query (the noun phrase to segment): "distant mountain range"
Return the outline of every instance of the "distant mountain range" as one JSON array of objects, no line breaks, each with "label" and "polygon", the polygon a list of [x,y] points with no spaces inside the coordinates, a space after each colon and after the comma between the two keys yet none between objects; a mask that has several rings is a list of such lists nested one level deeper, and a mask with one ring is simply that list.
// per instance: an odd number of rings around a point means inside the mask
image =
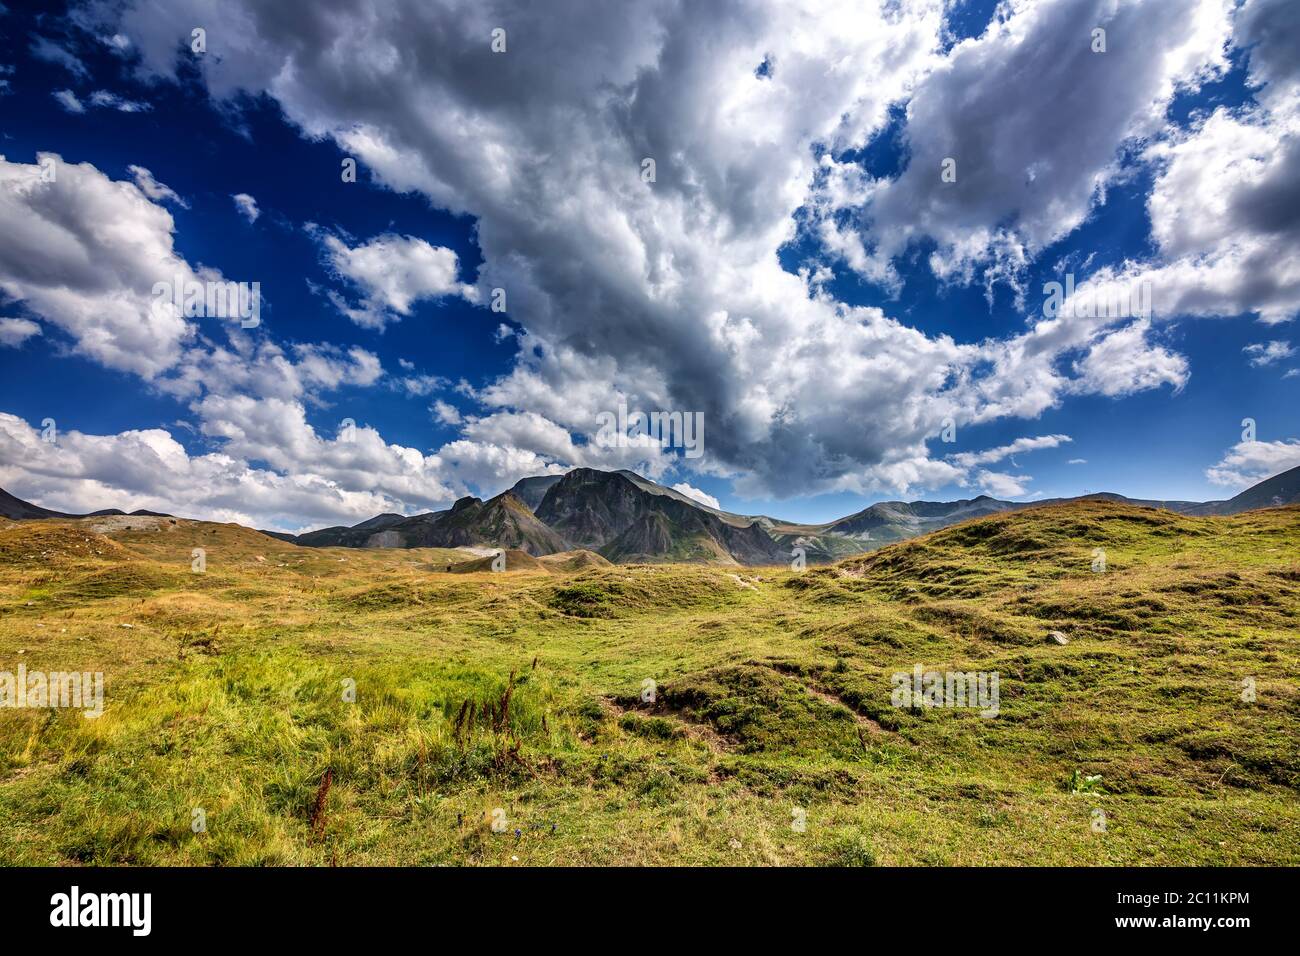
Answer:
[{"label": "distant mountain range", "polygon": [[[795,547],[803,548],[808,562],[829,562],[984,515],[1060,502],[1094,499],[1165,509],[1189,516],[1228,515],[1265,507],[1300,503],[1300,467],[1272,477],[1227,500],[1206,502],[1143,500],[1108,493],[1026,502],[1005,501],[986,496],[947,502],[883,502],[826,524],[798,524],[760,515],[741,515],[718,510],[627,470],[608,472],[579,467],[565,474],[523,478],[507,491],[486,501],[471,496],[460,499],[449,509],[412,516],[385,513],[350,527],[330,527],[298,535],[263,531],[274,538],[309,547],[474,547],[514,549],[535,557],[584,550],[616,563],[685,562],[752,565],[788,562]],[[64,514],[35,506],[0,490],[0,515],[13,519],[73,518],[90,516]],[[112,508],[93,516],[125,514]],[[157,515],[138,510],[132,515]]]},{"label": "distant mountain range", "polygon": [[[69,514],[39,507],[16,497],[0,488],[0,517],[16,520],[60,518],[76,518],[110,516],[123,516],[128,514],[120,509],[106,509],[86,514]],[[145,510],[137,510],[129,514],[134,516],[173,517],[169,515]]]}]

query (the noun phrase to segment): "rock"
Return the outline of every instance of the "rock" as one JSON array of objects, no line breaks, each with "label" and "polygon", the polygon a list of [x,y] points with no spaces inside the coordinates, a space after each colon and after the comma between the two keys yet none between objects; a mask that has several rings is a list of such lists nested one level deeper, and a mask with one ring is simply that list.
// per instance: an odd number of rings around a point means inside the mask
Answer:
[{"label": "rock", "polygon": [[1047,635],[1047,642],[1063,646],[1069,644],[1069,638],[1063,633],[1059,631],[1050,631]]}]

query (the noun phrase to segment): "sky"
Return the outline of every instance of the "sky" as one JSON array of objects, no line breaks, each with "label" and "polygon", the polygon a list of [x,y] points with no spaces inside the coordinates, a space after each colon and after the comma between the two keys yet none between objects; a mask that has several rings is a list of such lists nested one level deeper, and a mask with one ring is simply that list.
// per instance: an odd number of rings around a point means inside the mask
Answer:
[{"label": "sky", "polygon": [[[422,0],[140,0],[30,5],[0,1],[0,488],[46,507],[75,512],[138,508],[289,531],[446,507],[461,495],[493,496],[522,477],[579,467],[630,468],[727,511],[826,522],[879,500],[992,496],[1022,500],[1106,491],[1153,499],[1223,499],[1300,461],[1300,3],[1289,0],[746,1],[703,4]],[[682,414],[703,425],[698,448],[601,431],[619,409]],[[236,315],[203,294],[236,282],[259,306]]]}]

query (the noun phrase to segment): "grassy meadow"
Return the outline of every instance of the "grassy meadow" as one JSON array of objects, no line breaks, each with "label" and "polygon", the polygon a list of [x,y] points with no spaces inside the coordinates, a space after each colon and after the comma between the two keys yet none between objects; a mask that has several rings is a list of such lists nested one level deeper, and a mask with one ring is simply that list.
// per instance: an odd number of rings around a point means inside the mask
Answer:
[{"label": "grassy meadow", "polygon": [[[304,549],[231,525],[153,520],[0,522],[0,669],[104,671],[106,712],[96,720],[66,709],[0,709],[0,864],[323,865],[1144,865],[1300,865],[1300,507],[1204,519],[1095,501],[981,519],[823,568],[632,566],[445,574],[461,551]],[[925,669],[998,672],[1001,712],[892,707],[890,674]],[[191,570],[192,548],[205,549],[206,572]],[[1105,572],[1092,571],[1097,549],[1105,549]]]}]

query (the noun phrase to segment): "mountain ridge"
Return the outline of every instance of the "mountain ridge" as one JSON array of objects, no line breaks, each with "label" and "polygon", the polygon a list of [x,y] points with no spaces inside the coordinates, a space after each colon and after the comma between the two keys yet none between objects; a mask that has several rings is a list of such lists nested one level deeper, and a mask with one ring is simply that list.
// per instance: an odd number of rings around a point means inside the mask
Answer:
[{"label": "mountain ridge", "polygon": [[[490,500],[463,496],[448,509],[409,516],[386,512],[349,527],[333,526],[299,534],[261,531],[272,538],[306,547],[348,547],[355,548],[480,547],[513,549],[535,557],[583,551],[615,563],[696,563],[746,565],[785,563],[801,549],[807,562],[822,563],[834,561],[977,517],[1075,501],[1098,500],[1166,510],[1189,516],[1231,515],[1250,510],[1300,503],[1300,470],[1300,466],[1267,478],[1229,499],[1201,502],[1136,499],[1108,492],[1016,503],[984,495],[947,502],[922,500],[876,502],[850,515],[820,524],[803,524],[760,515],[739,515],[706,505],[631,471],[576,468],[564,474],[526,477]],[[16,520],[70,519],[126,513],[114,508],[78,516],[40,507],[0,489],[0,516]],[[131,515],[158,515],[138,510]]]}]

